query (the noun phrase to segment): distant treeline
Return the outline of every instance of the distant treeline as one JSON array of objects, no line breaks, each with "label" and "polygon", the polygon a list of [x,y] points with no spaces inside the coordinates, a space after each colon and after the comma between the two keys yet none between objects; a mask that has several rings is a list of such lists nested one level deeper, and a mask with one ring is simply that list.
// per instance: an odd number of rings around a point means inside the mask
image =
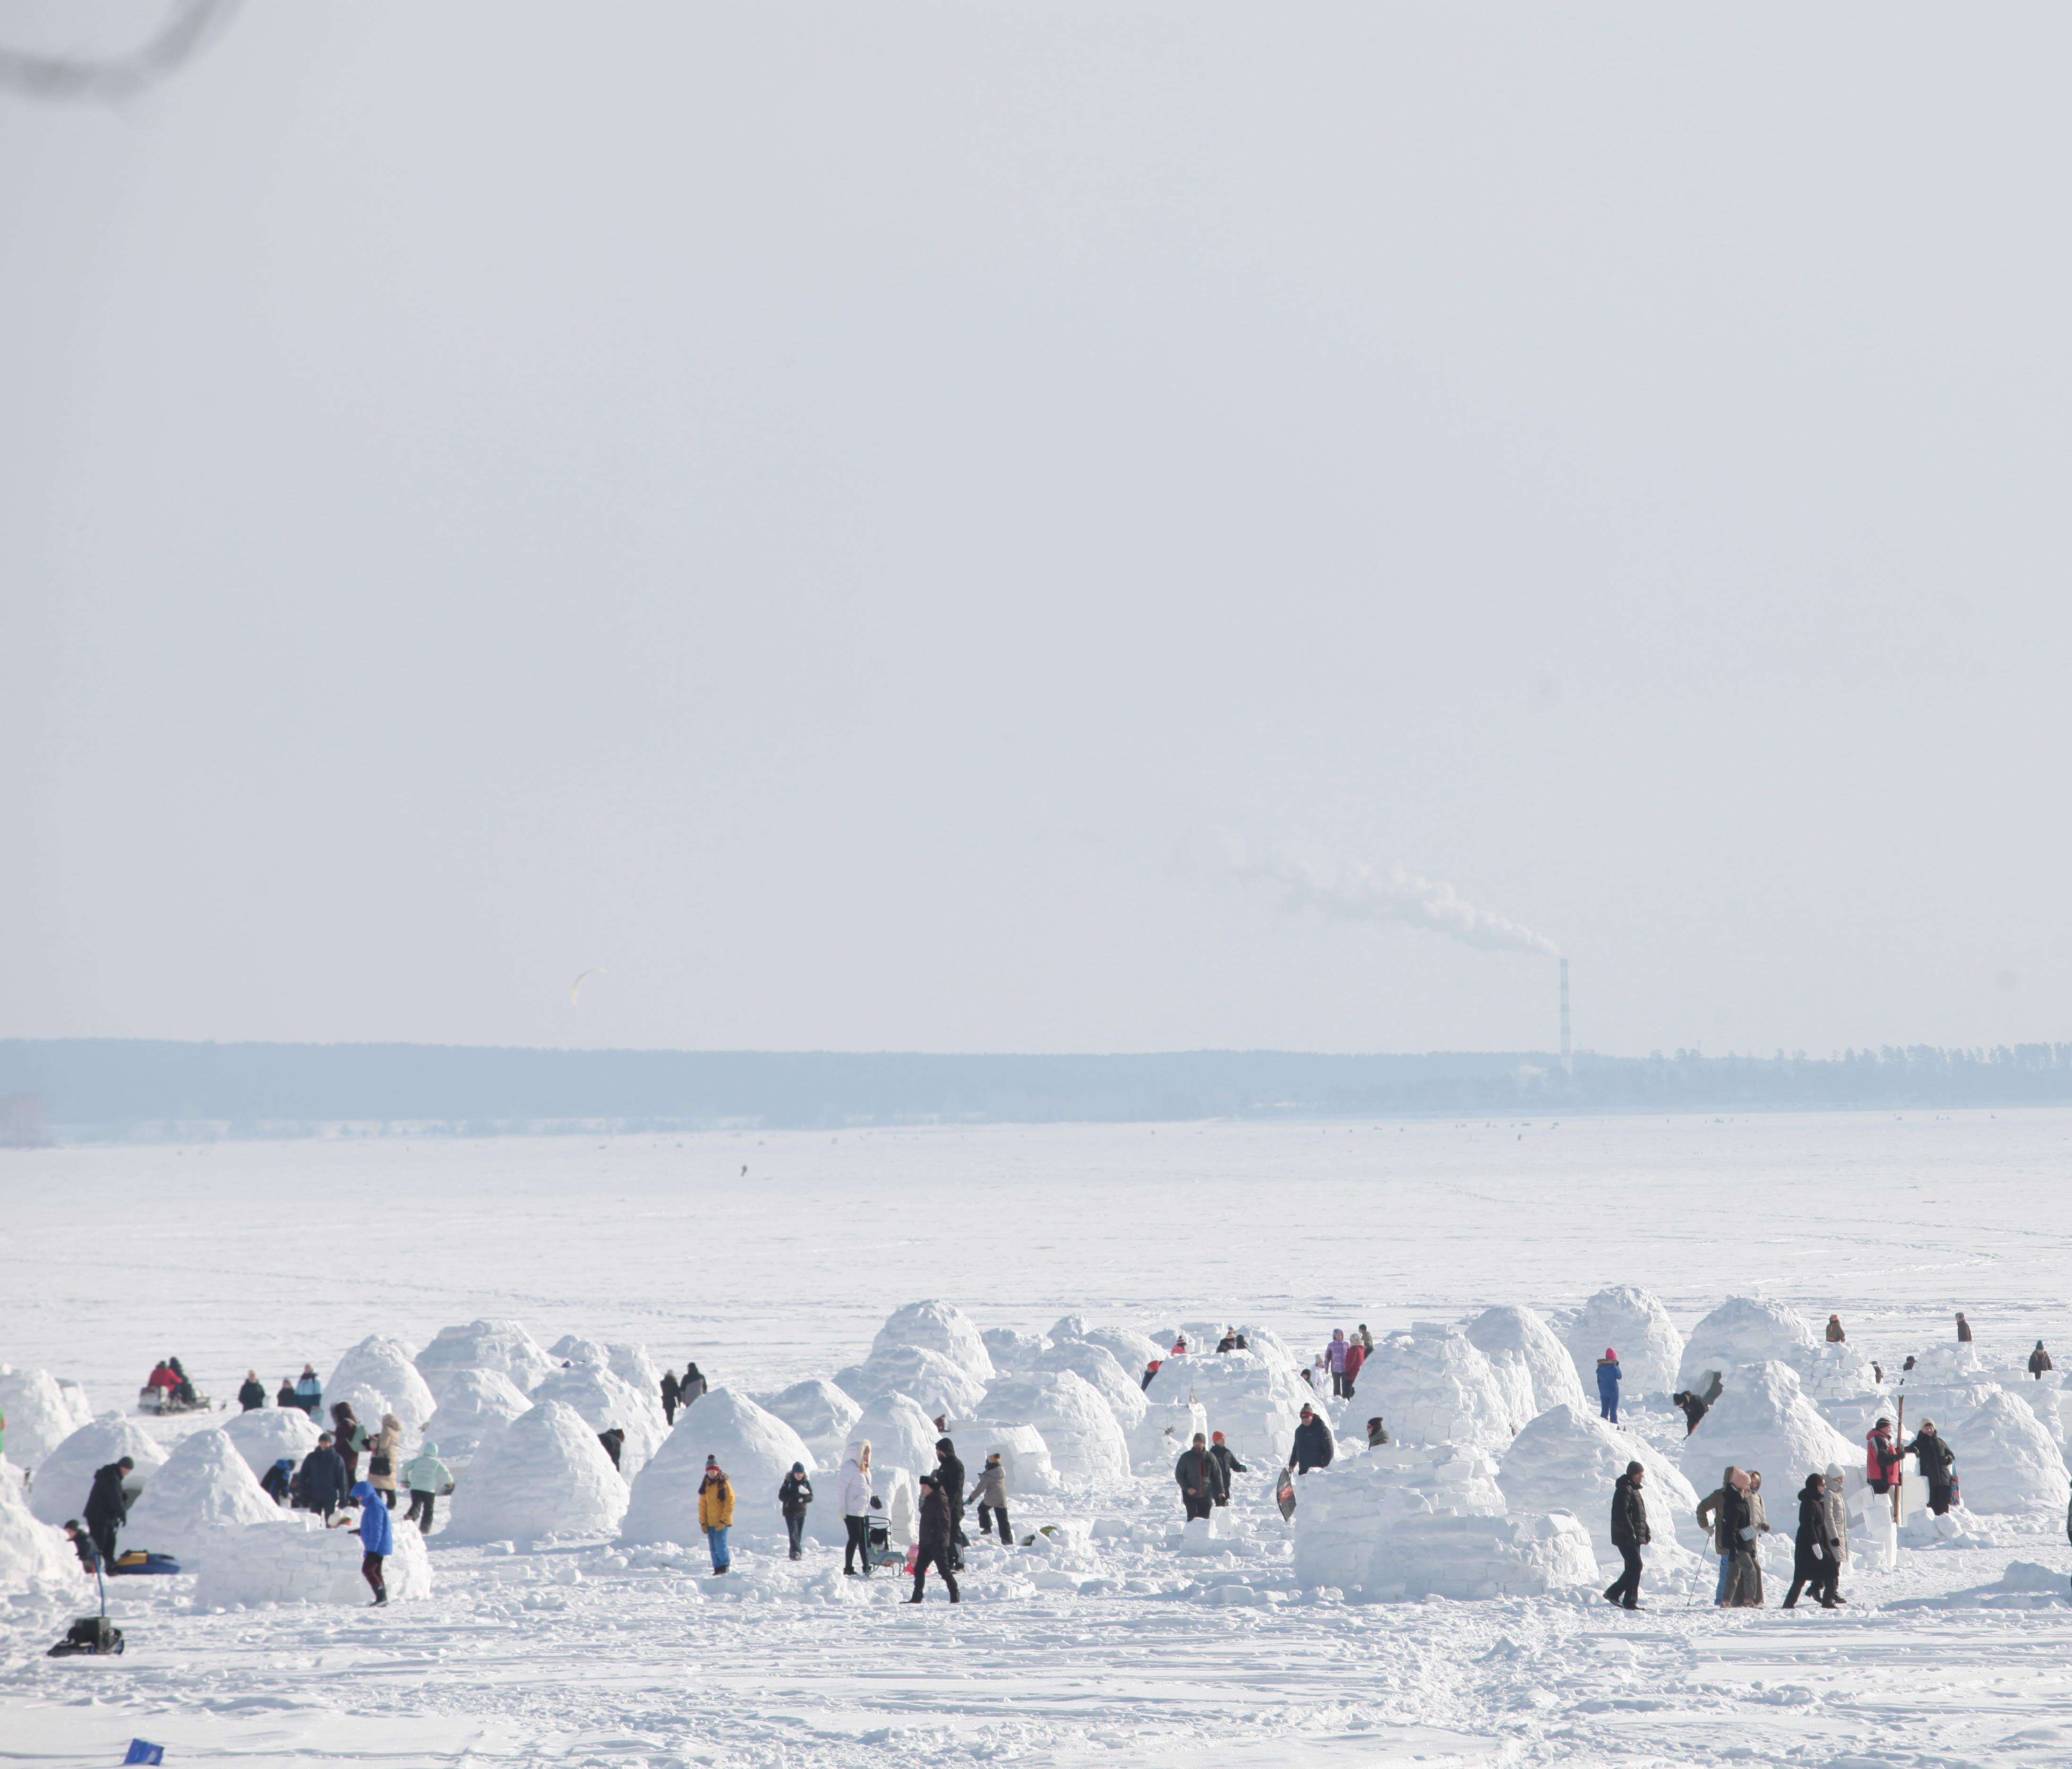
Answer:
[{"label": "distant treeline", "polygon": [[1951,1107],[2072,1103],[2072,1043],[1964,1049],[1893,1047],[1832,1056],[1577,1055],[1572,1074],[1547,1052],[1350,1056],[1268,1051],[1054,1055],[574,1051],[406,1045],[216,1044],[134,1040],[0,1040],[0,1142],[205,1135],[278,1135],[329,1130],[469,1135],[583,1129],[660,1131],[726,1127],[820,1128],[881,1124],[1179,1121],[1195,1119]]}]

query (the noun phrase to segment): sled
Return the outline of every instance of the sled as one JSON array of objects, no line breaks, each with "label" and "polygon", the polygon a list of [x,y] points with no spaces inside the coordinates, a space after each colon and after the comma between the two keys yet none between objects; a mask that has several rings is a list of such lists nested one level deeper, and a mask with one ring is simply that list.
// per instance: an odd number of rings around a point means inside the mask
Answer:
[{"label": "sled", "polygon": [[1284,1520],[1292,1520],[1297,1504],[1293,1475],[1285,1467],[1280,1471],[1276,1485],[1276,1500]]},{"label": "sled", "polygon": [[131,1550],[121,1553],[108,1569],[111,1576],[131,1575],[167,1576],[179,1574],[181,1568],[176,1558],[162,1553]]}]

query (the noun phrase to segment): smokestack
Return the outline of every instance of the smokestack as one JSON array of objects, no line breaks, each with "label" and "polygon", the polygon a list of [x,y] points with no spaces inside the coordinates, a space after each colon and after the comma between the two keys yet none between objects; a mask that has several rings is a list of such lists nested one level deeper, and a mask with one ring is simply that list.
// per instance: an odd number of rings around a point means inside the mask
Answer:
[{"label": "smokestack", "polygon": [[1564,1072],[1572,1075],[1570,1022],[1569,965],[1568,958],[1564,956],[1560,959],[1560,1055]]}]

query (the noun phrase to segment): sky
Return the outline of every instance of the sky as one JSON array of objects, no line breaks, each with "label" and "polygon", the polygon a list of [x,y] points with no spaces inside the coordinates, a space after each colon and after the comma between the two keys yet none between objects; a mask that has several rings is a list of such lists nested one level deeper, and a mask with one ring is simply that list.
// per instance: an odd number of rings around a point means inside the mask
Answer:
[{"label": "sky", "polygon": [[[116,106],[0,97],[0,1035],[938,1051],[1548,1049],[1556,1039],[1555,948],[1571,958],[1578,1047],[1625,1053],[2072,1039],[2066,765],[2072,748],[2072,367],[2066,13],[2045,5],[1226,5],[253,6],[164,86]],[[158,15],[131,0],[28,1],[0,14],[8,43],[112,48]]]}]

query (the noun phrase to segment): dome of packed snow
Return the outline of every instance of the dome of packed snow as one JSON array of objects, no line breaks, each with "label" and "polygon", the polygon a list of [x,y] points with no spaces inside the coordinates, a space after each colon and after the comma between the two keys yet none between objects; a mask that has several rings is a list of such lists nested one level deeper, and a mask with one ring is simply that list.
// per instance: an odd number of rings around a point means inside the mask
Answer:
[{"label": "dome of packed snow", "polygon": [[615,1427],[625,1434],[618,1463],[621,1475],[630,1482],[660,1446],[668,1430],[659,1401],[633,1388],[606,1364],[585,1363],[556,1369],[535,1386],[531,1397],[534,1406],[552,1399],[570,1407],[598,1434]]},{"label": "dome of packed snow", "polygon": [[201,1563],[222,1533],[251,1524],[278,1523],[284,1514],[261,1488],[253,1471],[226,1430],[211,1429],[194,1432],[179,1444],[132,1507],[122,1533],[125,1545],[170,1553],[185,1562]]},{"label": "dome of packed snow", "polygon": [[911,1397],[895,1393],[875,1397],[866,1405],[849,1433],[850,1441],[867,1441],[872,1445],[874,1466],[900,1466],[915,1475],[933,1467],[936,1461],[935,1444],[943,1434]]},{"label": "dome of packed snow", "polygon": [[[1996,1384],[1953,1393],[1922,1417],[1933,1419],[1955,1457],[1955,1468],[1963,1508],[1979,1513],[2025,1515],[2061,1524],[2072,1500],[2072,1486],[2061,1450],[2049,1431],[2023,1401]],[[1910,1408],[1909,1441],[1916,1428]]]},{"label": "dome of packed snow", "polygon": [[1764,1474],[1766,1501],[1774,1504],[1780,1495],[1795,1491],[1808,1472],[1862,1461],[1862,1451],[1824,1420],[1803,1392],[1796,1373],[1783,1362],[1741,1365],[1729,1373],[1723,1393],[1685,1442],[1681,1458],[1695,1488],[1710,1492],[1718,1483],[1717,1472],[1729,1465]]},{"label": "dome of packed snow", "polygon": [[1390,1333],[1379,1338],[1358,1374],[1353,1411],[1360,1419],[1382,1416],[1394,1441],[1404,1444],[1450,1445],[1460,1448],[1495,1451],[1508,1443],[1515,1433],[1515,1392],[1509,1393],[1488,1357],[1457,1328],[1420,1323],[1408,1332]]},{"label": "dome of packed snow", "polygon": [[456,1485],[446,1535],[455,1542],[481,1542],[615,1532],[628,1504],[629,1491],[586,1420],[566,1405],[549,1399],[520,1414],[478,1454]]},{"label": "dome of packed snow", "polygon": [[6,1452],[18,1465],[34,1470],[72,1433],[91,1421],[91,1416],[77,1388],[64,1387],[47,1371],[0,1366],[0,1416],[6,1419]]},{"label": "dome of packed snow", "polygon": [[[635,1479],[619,1537],[626,1543],[694,1542],[700,1537],[698,1496],[708,1456],[714,1456],[734,1491],[734,1529],[742,1536],[782,1536],[784,1526],[776,1495],[795,1463],[803,1463],[809,1475],[816,1471],[816,1458],[796,1431],[746,1397],[724,1386],[709,1391],[672,1430],[665,1442]],[[815,1504],[832,1503],[834,1493],[816,1491]]]},{"label": "dome of packed snow", "polygon": [[69,1435],[38,1467],[28,1499],[31,1512],[44,1523],[60,1524],[81,1514],[97,1469],[128,1455],[136,1466],[125,1486],[143,1487],[166,1459],[164,1450],[129,1417],[111,1411],[96,1418]]},{"label": "dome of packed snow", "polygon": [[1589,1404],[1569,1352],[1542,1318],[1531,1309],[1501,1304],[1484,1310],[1465,1325],[1465,1336],[1485,1356],[1523,1409],[1516,1417],[1519,1425],[1556,1406],[1568,1406],[1581,1412]]},{"label": "dome of packed snow", "polygon": [[1694,1515],[1699,1496],[1676,1466],[1646,1441],[1619,1430],[1591,1412],[1564,1405],[1544,1412],[1528,1423],[1504,1453],[1498,1467],[1498,1481],[1511,1509],[1523,1512],[1568,1511],[1585,1522],[1600,1562],[1618,1562],[1619,1557],[1610,1540],[1610,1515],[1614,1485],[1632,1461],[1643,1467],[1642,1500],[1655,1545],[1679,1544],[1696,1553],[1708,1545]]},{"label": "dome of packed snow", "polygon": [[0,1597],[24,1594],[48,1588],[61,1594],[78,1591],[80,1567],[77,1557],[61,1530],[35,1517],[26,1502],[14,1471],[0,1463]]},{"label": "dome of packed snow", "polygon": [[1071,1371],[1087,1381],[1106,1402],[1126,1436],[1144,1417],[1148,1406],[1141,1380],[1128,1374],[1108,1347],[1085,1339],[1056,1342],[1037,1356],[1028,1368],[1028,1374]]},{"label": "dome of packed snow", "polygon": [[413,1434],[421,1431],[436,1407],[430,1388],[414,1362],[415,1350],[403,1340],[376,1333],[368,1336],[345,1354],[323,1385],[327,1401],[350,1397],[355,1388],[364,1388],[385,1403],[382,1407],[368,1411],[355,1400],[356,1413],[364,1420],[378,1420],[383,1411],[394,1412],[404,1430]]},{"label": "dome of packed snow", "polygon": [[777,1393],[754,1397],[760,1406],[795,1430],[813,1452],[816,1463],[824,1467],[837,1466],[864,1409],[856,1401],[827,1378],[812,1376]]},{"label": "dome of packed snow", "polygon": [[450,1379],[467,1370],[493,1371],[504,1375],[522,1392],[528,1393],[557,1365],[517,1321],[508,1319],[483,1319],[443,1329],[416,1359],[416,1365],[435,1400],[442,1403]]},{"label": "dome of packed snow", "polygon": [[499,1371],[469,1369],[455,1372],[446,1383],[440,1403],[426,1428],[426,1435],[439,1442],[447,1460],[465,1462],[503,1432],[510,1421],[526,1412],[532,1403],[507,1376]]},{"label": "dome of packed snow", "polygon": [[835,1384],[861,1401],[894,1393],[907,1394],[931,1417],[969,1413],[984,1396],[985,1382],[948,1356],[924,1345],[897,1344],[877,1347],[864,1362],[836,1372]]},{"label": "dome of packed snow", "polygon": [[982,1341],[998,1374],[1016,1373],[1029,1368],[1037,1355],[1049,1348],[1053,1341],[1046,1335],[1009,1328],[987,1328],[981,1335]]},{"label": "dome of packed snow", "polygon": [[989,1386],[980,1410],[982,1424],[1030,1424],[1040,1433],[1058,1473],[1068,1481],[1100,1483],[1128,1478],[1131,1468],[1127,1442],[1111,1409],[1090,1383],[1071,1370],[1063,1370],[1001,1379]]},{"label": "dome of packed snow", "polygon": [[1675,1391],[1684,1341],[1656,1293],[1638,1286],[1623,1285],[1601,1290],[1556,1325],[1588,1395],[1595,1393],[1595,1368],[1607,1347],[1616,1351],[1625,1372],[1622,1399],[1632,1404]]},{"label": "dome of packed snow", "polygon": [[1050,1329],[1048,1337],[1054,1343],[1072,1340],[1099,1345],[1109,1351],[1124,1370],[1140,1380],[1149,1363],[1167,1356],[1171,1342],[1170,1336],[1162,1343],[1139,1330],[1124,1327],[1091,1325],[1079,1315],[1069,1315],[1061,1318]]},{"label": "dome of packed snow", "polygon": [[1739,1365],[1778,1361],[1803,1372],[1819,1340],[1809,1320],[1787,1305],[1767,1298],[1732,1296],[1699,1321],[1687,1341],[1677,1368],[1675,1388],[1702,1391],[1709,1373],[1717,1372],[1725,1379]]},{"label": "dome of packed snow", "polygon": [[872,1356],[901,1347],[915,1347],[935,1352],[981,1383],[991,1380],[997,1374],[976,1325],[960,1310],[940,1300],[924,1300],[905,1306],[889,1317],[875,1337],[870,1348]]},{"label": "dome of packed snow", "polygon": [[262,1478],[276,1461],[286,1458],[298,1463],[317,1443],[319,1430],[301,1409],[265,1407],[229,1416],[221,1428],[257,1479]]}]

